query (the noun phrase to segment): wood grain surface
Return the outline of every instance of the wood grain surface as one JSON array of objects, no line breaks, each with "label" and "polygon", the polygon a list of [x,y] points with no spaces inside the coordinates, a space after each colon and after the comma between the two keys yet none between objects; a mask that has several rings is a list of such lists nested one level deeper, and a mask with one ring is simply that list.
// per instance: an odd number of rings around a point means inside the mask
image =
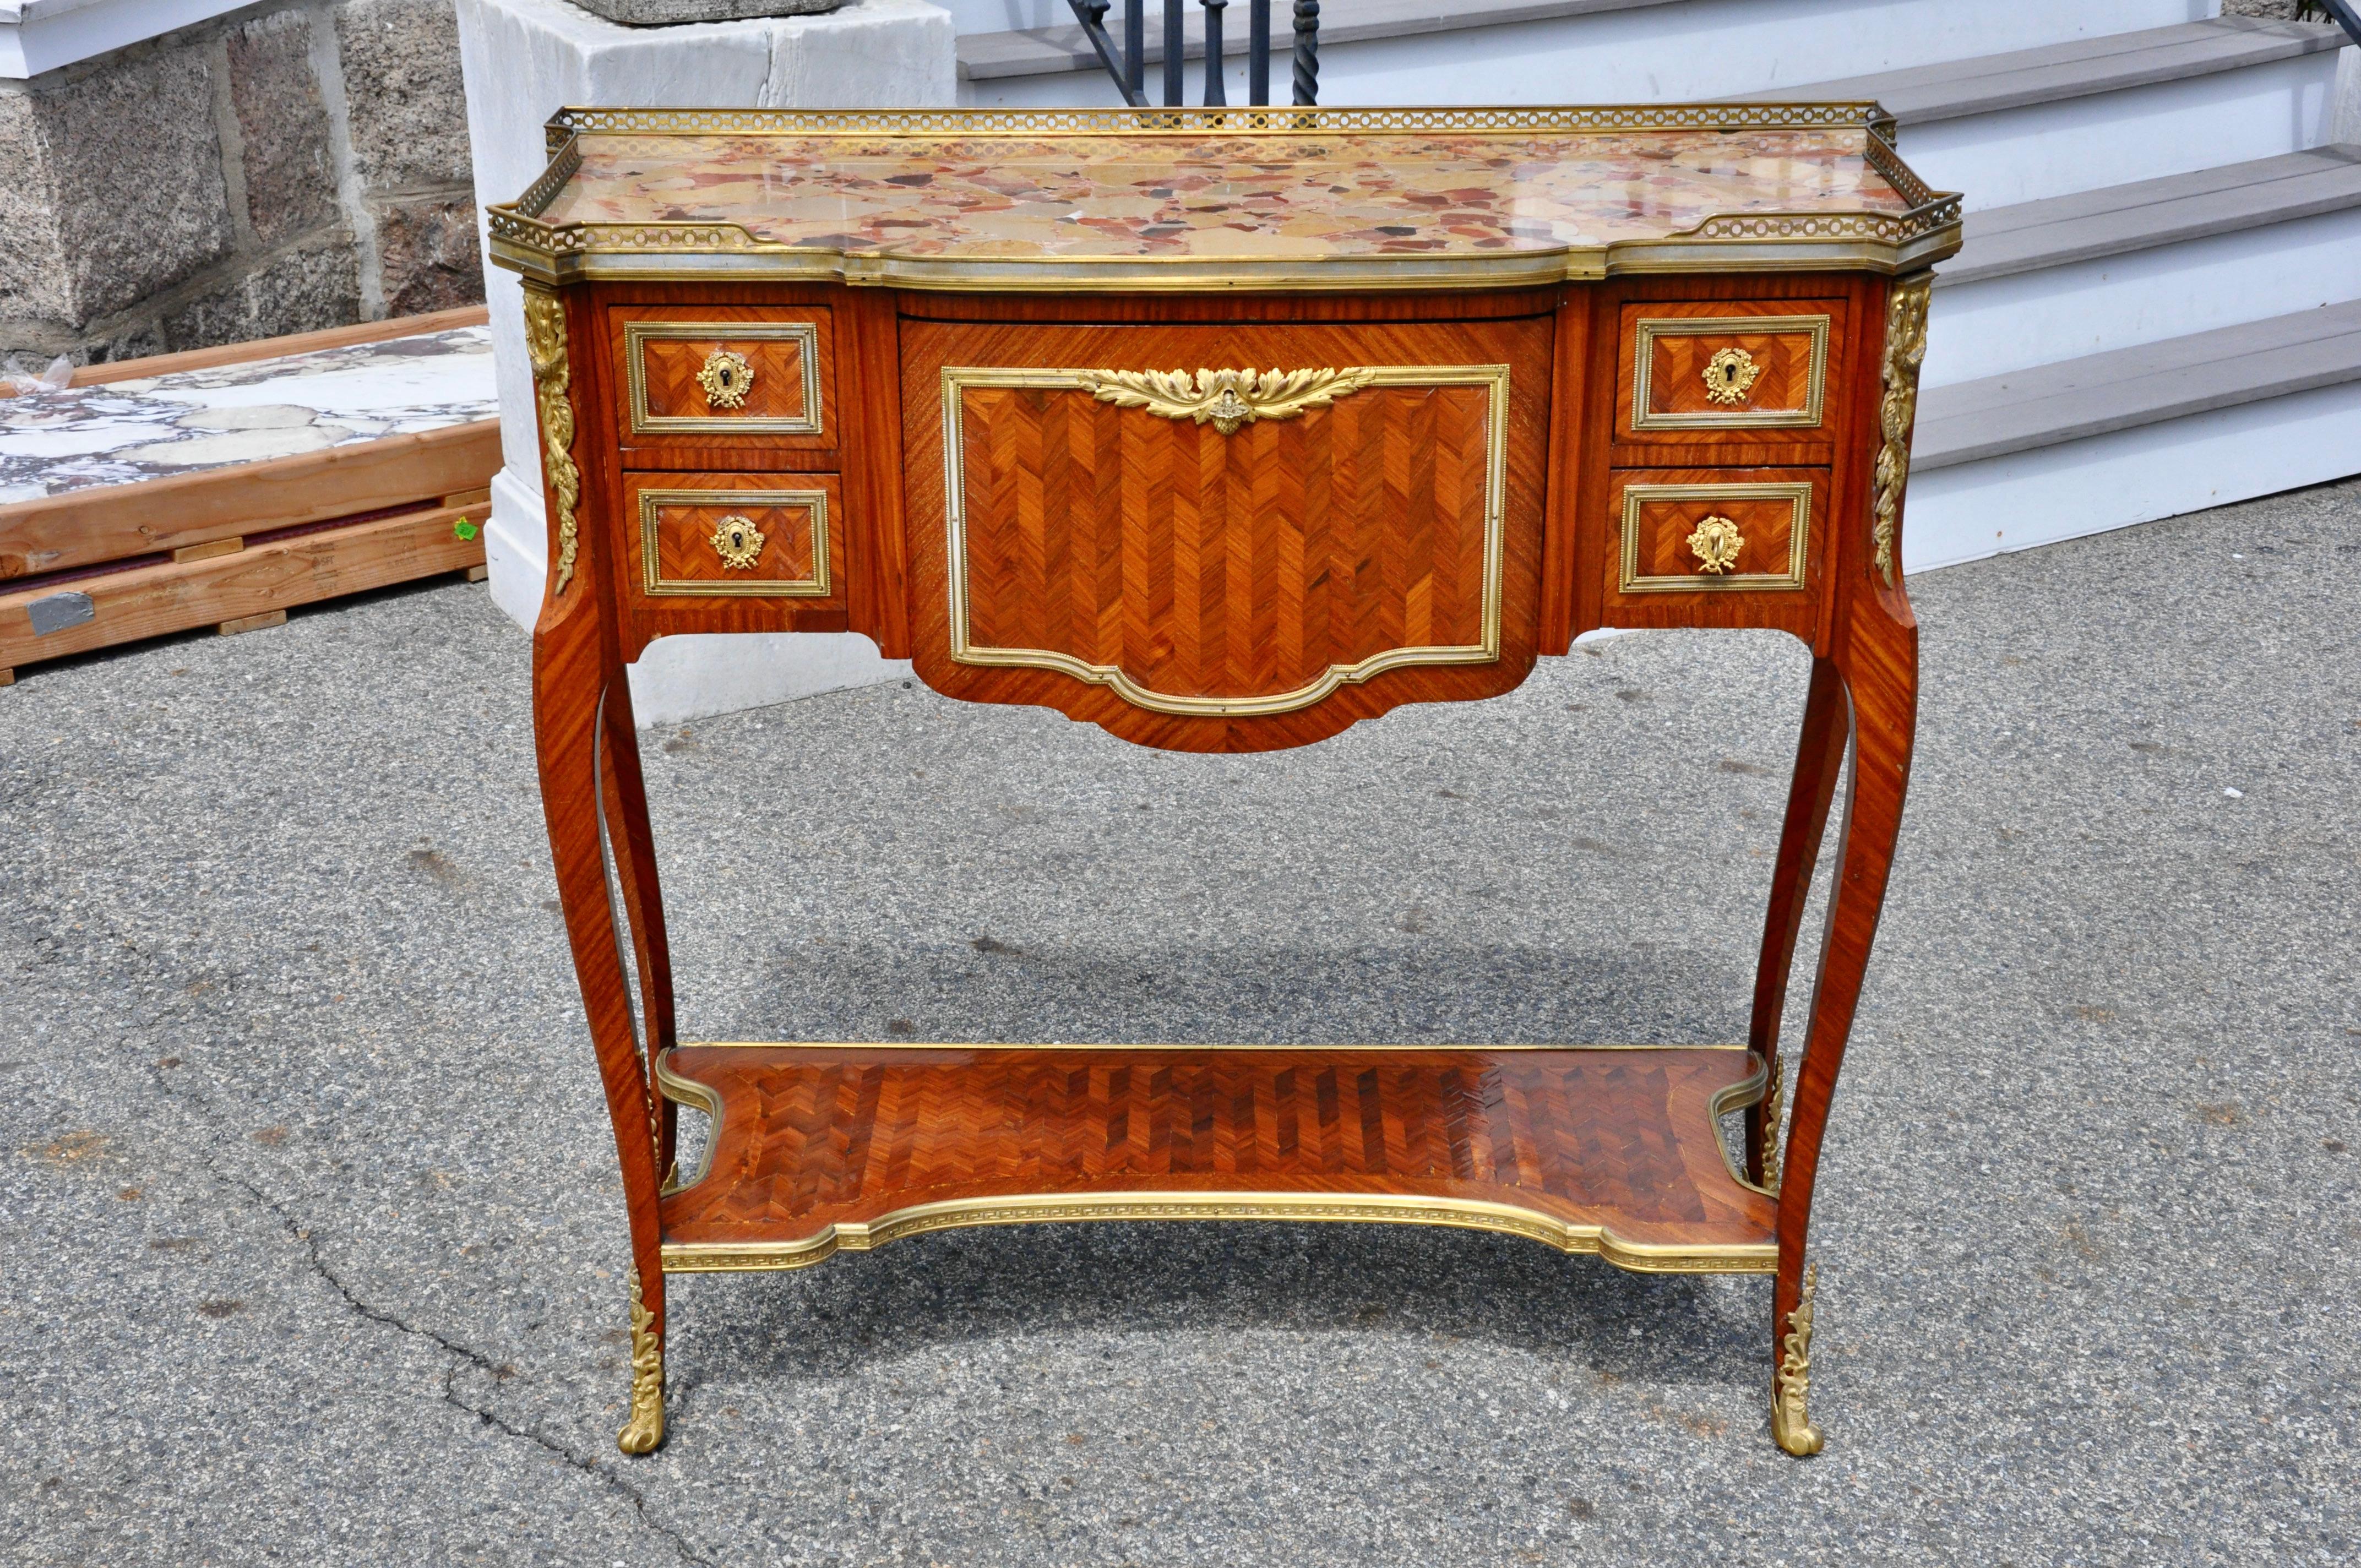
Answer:
[{"label": "wood grain surface", "polygon": [[1603,1227],[1631,1248],[1752,1248],[1767,1266],[1772,1201],[1734,1180],[1716,1137],[1708,1104],[1718,1091],[1749,1080],[1755,1058],[1737,1049],[1533,1050],[781,1046],[683,1046],[667,1058],[668,1073],[701,1085],[721,1107],[706,1177],[663,1200],[666,1245],[799,1242],[842,1223],[870,1223],[918,1204],[1032,1195],[1158,1192],[1409,1196],[1506,1205],[1576,1228]]},{"label": "wood grain surface", "polygon": [[[262,542],[224,554],[101,572],[0,595],[0,666],[20,666],[165,633],[285,612],[288,609],[482,565],[486,552],[480,534],[463,540],[453,528],[463,514],[480,525],[484,509],[437,506]],[[43,634],[34,631],[31,605],[46,598],[69,593],[86,597],[93,614],[88,620]]]},{"label": "wood grain surface", "polygon": [[[1043,703],[1143,743],[1185,750],[1249,750],[1303,743],[1404,701],[1477,697],[1513,687],[1531,666],[1537,605],[1552,322],[1542,319],[1499,323],[1135,328],[906,324],[902,336],[911,621],[918,674],[945,693],[972,700]],[[1443,655],[1433,663],[1375,674],[1289,713],[1207,717],[1162,712],[1057,669],[987,667],[953,659],[943,367],[1115,369],[1447,367],[1509,366],[1497,652]],[[1326,673],[1398,648],[1482,648],[1489,411],[1478,387],[1367,387],[1290,419],[1250,422],[1234,433],[1095,400],[1089,390],[968,388],[961,395],[960,462],[970,641],[978,648],[1039,649],[1113,670],[1152,695],[1242,700],[1301,690]]]}]

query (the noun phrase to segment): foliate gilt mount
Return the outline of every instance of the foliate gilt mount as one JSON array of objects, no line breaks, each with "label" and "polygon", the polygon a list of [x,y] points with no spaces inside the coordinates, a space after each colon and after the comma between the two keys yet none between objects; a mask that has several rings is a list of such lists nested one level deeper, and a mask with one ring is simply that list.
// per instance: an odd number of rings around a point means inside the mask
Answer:
[{"label": "foliate gilt mount", "polygon": [[1210,422],[1225,437],[1259,420],[1284,421],[1323,407],[1375,381],[1378,371],[1366,367],[1262,371],[1199,368],[1192,378],[1186,370],[1153,371],[1082,370],[1074,373],[1079,383],[1100,400],[1125,408],[1137,408],[1168,420],[1191,419],[1200,425]]}]

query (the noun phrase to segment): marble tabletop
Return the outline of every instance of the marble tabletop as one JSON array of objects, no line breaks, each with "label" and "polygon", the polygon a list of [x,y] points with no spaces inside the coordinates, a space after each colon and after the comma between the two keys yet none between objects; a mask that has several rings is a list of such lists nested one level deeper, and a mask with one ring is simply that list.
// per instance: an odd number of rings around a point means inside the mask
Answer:
[{"label": "marble tabletop", "polygon": [[75,490],[236,466],[498,417],[489,329],[474,326],[259,360],[0,399],[0,507]]},{"label": "marble tabletop", "polygon": [[1756,213],[1907,213],[1914,204],[1868,159],[1866,129],[1762,129],[1521,134],[1209,135],[1198,137],[586,136],[579,167],[539,216],[546,224],[735,223],[762,243],[861,253],[1004,258],[1421,256],[1590,247],[1680,234],[1714,216]]}]

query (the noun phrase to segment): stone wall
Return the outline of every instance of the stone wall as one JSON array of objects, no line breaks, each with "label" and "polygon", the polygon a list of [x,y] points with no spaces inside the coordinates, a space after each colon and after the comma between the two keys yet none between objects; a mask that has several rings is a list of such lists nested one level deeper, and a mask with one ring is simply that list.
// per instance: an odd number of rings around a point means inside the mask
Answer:
[{"label": "stone wall", "polygon": [[452,0],[263,0],[262,5],[0,88],[0,359],[96,361],[166,352],[468,304],[483,298],[458,48]]}]

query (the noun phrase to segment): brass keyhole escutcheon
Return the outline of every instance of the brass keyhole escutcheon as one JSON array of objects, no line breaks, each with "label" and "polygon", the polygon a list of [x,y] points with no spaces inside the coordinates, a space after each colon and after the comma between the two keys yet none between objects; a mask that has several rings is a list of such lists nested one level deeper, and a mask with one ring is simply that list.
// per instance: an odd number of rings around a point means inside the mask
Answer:
[{"label": "brass keyhole escutcheon", "polygon": [[1688,547],[1698,559],[1700,573],[1721,575],[1737,563],[1744,543],[1737,523],[1726,517],[1712,514],[1700,521],[1686,542]]},{"label": "brass keyhole escutcheon", "polygon": [[696,377],[709,407],[717,409],[738,409],[745,403],[754,379],[753,367],[746,357],[733,351],[719,348],[708,356]]},{"label": "brass keyhole escutcheon", "polygon": [[726,570],[750,570],[755,565],[765,543],[765,535],[745,516],[731,514],[719,519],[710,542]]},{"label": "brass keyhole escutcheon", "polygon": [[1747,350],[1734,345],[1723,348],[1712,356],[1704,368],[1703,377],[1708,400],[1718,404],[1734,406],[1744,402],[1761,375],[1761,367]]}]

